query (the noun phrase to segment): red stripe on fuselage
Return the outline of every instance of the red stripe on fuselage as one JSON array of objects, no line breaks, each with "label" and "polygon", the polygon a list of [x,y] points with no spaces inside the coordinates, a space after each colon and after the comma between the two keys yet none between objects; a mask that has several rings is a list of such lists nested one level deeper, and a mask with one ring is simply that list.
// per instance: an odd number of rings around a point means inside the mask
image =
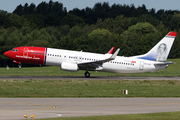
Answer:
[{"label": "red stripe on fuselage", "polygon": [[44,64],[45,54],[45,49],[47,48],[43,47],[36,47],[26,46],[22,46],[24,47],[20,47],[12,48],[14,49],[7,52],[10,52],[8,56],[8,54],[5,55],[8,57],[12,59],[12,60],[16,60],[16,61],[24,63],[39,64],[43,65]]}]

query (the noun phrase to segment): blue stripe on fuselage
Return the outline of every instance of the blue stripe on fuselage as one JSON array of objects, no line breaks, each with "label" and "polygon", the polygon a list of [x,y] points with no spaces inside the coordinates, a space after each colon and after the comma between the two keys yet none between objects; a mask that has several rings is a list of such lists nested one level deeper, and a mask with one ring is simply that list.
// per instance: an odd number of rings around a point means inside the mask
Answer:
[{"label": "blue stripe on fuselage", "polygon": [[46,65],[46,61],[47,53],[47,48],[45,48],[45,52],[44,61],[44,65]]}]

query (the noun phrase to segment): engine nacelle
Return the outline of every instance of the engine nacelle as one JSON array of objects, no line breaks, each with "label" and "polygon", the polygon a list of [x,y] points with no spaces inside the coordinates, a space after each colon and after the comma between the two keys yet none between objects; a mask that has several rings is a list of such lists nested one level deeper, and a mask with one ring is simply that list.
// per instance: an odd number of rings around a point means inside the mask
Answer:
[{"label": "engine nacelle", "polygon": [[76,72],[78,69],[78,68],[77,64],[73,63],[66,62],[62,62],[61,65],[61,70],[70,71]]}]

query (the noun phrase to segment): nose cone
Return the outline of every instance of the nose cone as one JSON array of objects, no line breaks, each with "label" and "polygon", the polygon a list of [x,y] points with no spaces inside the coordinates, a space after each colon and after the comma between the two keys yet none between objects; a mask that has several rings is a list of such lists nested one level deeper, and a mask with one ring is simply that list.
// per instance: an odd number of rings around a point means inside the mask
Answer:
[{"label": "nose cone", "polygon": [[5,53],[4,51],[4,55],[7,57],[10,57],[11,53],[11,51],[7,51]]}]

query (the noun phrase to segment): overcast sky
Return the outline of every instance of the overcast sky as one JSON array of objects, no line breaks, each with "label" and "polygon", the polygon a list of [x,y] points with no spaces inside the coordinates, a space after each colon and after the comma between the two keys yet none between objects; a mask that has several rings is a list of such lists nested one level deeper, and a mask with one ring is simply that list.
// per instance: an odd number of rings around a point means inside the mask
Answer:
[{"label": "overcast sky", "polygon": [[[93,7],[95,3],[102,2],[109,2],[109,4],[110,6],[114,4],[114,3],[119,4],[124,4],[129,5],[133,4],[136,6],[134,7],[142,6],[142,4],[145,4],[147,8],[148,9],[155,8],[156,12],[160,9],[170,10],[180,10],[180,0],[108,0],[110,1],[104,0],[53,0],[53,2],[57,2],[56,1],[63,3],[63,6],[67,8],[67,11],[74,9],[72,8],[77,8],[82,9],[87,7],[87,6],[91,8]],[[9,12],[13,12],[17,6],[21,4],[22,5],[24,6],[25,3],[32,4],[30,3],[34,3],[36,6],[43,1],[49,2],[49,0],[0,0],[0,10],[4,10]]]}]

